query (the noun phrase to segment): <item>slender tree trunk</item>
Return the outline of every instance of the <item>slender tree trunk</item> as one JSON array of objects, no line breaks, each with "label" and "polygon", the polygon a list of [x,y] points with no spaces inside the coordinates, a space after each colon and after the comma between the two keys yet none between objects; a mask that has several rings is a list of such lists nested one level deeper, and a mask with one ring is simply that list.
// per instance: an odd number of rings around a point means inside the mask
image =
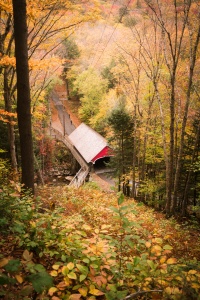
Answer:
[{"label": "slender tree trunk", "polygon": [[133,139],[133,155],[132,172],[132,197],[134,198],[136,195],[135,183],[136,181],[136,176],[135,172],[136,168],[136,135],[137,119],[136,109],[136,105],[135,103],[134,110],[134,121],[133,136],[134,134]]},{"label": "slender tree trunk", "polygon": [[185,106],[184,115],[182,123],[181,136],[179,149],[178,158],[176,169],[175,179],[174,188],[174,194],[173,209],[172,207],[173,212],[175,212],[177,205],[177,196],[179,183],[180,179],[181,169],[181,164],[183,153],[185,135],[185,131],[187,122],[188,113],[190,102],[190,98],[193,81],[194,68],[195,68],[197,52],[199,43],[200,35],[200,22],[199,25],[195,43],[194,48],[195,49],[191,49],[190,53],[192,53],[192,57],[190,57],[190,65],[189,76],[187,92],[186,98],[186,102]]},{"label": "slender tree trunk", "polygon": [[[192,170],[190,169],[187,175],[187,177],[185,187],[182,206],[181,213],[181,215],[184,216],[186,215],[186,211],[187,207],[188,197],[189,185],[191,180]],[[199,144],[200,132],[200,124],[199,122],[198,127],[195,142],[193,151],[192,155],[191,164],[192,166],[195,160],[195,159]]]},{"label": "slender tree trunk", "polygon": [[28,60],[27,37],[26,10],[26,0],[12,0],[13,7],[14,21],[15,47],[16,62],[17,82],[17,105],[18,123],[20,139],[21,160],[22,174],[22,182],[26,188],[30,189],[34,194],[34,169],[33,146],[32,138],[31,119],[31,105],[30,92],[29,75]]},{"label": "slender tree trunk", "polygon": [[[7,126],[8,128],[8,137],[9,141],[10,151],[11,162],[12,168],[15,174],[17,174],[18,169],[17,168],[16,149],[15,148],[15,137],[13,121],[13,117],[9,117],[9,121]],[[5,110],[8,112],[12,112],[12,108],[11,97],[8,82],[8,68],[5,67],[4,72],[4,92]]]},{"label": "slender tree trunk", "polygon": [[38,161],[35,155],[34,156],[34,160],[36,168],[36,173],[37,171],[38,178],[43,186],[44,186],[45,182],[44,184],[44,181],[41,169],[40,168]]},{"label": "slender tree trunk", "polygon": [[171,90],[170,109],[170,144],[169,161],[168,174],[166,174],[167,184],[166,211],[167,215],[170,215],[171,213],[171,207],[173,199],[173,194],[172,196],[173,190],[174,170],[174,133],[175,113],[175,84],[176,74],[176,70],[174,67],[173,71],[173,75],[171,78]]}]

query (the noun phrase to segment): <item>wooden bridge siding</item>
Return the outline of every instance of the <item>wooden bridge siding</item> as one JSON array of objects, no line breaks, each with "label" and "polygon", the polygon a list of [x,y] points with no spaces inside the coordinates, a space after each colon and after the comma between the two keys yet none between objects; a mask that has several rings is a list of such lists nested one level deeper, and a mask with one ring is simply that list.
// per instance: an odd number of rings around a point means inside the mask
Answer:
[{"label": "wooden bridge siding", "polygon": [[52,132],[56,139],[57,139],[65,144],[79,164],[80,164],[81,168],[77,173],[72,180],[69,185],[79,187],[84,183],[87,176],[89,172],[90,168],[88,164],[74,147],[69,138],[65,134],[65,136],[59,131],[52,127],[50,129],[50,135],[52,135]]}]

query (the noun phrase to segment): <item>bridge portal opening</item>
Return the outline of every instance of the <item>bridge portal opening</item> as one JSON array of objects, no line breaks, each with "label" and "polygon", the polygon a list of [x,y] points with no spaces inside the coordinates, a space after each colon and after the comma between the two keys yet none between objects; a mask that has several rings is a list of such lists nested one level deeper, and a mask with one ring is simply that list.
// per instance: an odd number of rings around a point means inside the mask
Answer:
[{"label": "bridge portal opening", "polygon": [[93,166],[95,171],[96,170],[108,168],[107,164],[110,162],[110,157],[102,157],[104,158],[97,159],[94,164]]}]

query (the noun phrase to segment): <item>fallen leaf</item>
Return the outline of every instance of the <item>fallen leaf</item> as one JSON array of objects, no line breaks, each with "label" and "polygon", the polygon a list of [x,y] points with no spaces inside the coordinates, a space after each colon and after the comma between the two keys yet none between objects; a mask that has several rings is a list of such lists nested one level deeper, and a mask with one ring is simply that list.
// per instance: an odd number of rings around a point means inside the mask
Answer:
[{"label": "fallen leaf", "polygon": [[15,275],[16,280],[20,283],[22,283],[24,281],[22,276],[18,275]]},{"label": "fallen leaf", "polygon": [[168,264],[176,264],[177,263],[177,259],[175,258],[170,258],[165,262]]},{"label": "fallen leaf", "polygon": [[57,291],[59,290],[55,287],[51,287],[48,292],[49,295],[52,296],[53,296],[53,294]]},{"label": "fallen leaf", "polygon": [[1,268],[8,264],[9,260],[6,258],[4,258],[0,260],[0,268]]}]

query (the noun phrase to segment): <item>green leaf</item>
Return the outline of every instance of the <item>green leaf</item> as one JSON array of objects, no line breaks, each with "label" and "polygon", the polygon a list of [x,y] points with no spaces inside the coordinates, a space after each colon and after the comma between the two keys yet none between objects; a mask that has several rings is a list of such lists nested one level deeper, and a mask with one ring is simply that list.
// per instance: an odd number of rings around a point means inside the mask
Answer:
[{"label": "green leaf", "polygon": [[162,248],[165,250],[172,250],[173,248],[173,247],[169,245],[166,245]]},{"label": "green leaf", "polygon": [[115,207],[110,207],[110,211],[111,210],[116,213],[119,213],[119,210]]},{"label": "green leaf", "polygon": [[117,290],[116,285],[112,284],[108,284],[108,287],[110,291],[116,292]]},{"label": "green leaf", "polygon": [[118,198],[118,205],[121,205],[124,201],[124,195],[121,193]]},{"label": "green leaf", "polygon": [[135,257],[134,260],[134,267],[136,267],[140,261],[140,258],[139,257]]},{"label": "green leaf", "polygon": [[116,292],[117,299],[121,299],[125,298],[128,292],[129,291],[117,291],[117,294]]},{"label": "green leaf", "polygon": [[99,266],[98,265],[93,263],[94,264],[89,265],[95,269],[97,269]]},{"label": "green leaf", "polygon": [[152,260],[147,260],[148,265],[152,268],[150,269],[155,269],[155,266]]},{"label": "green leaf", "polygon": [[129,208],[129,206],[122,206],[124,207],[120,207],[120,209],[121,211],[126,210],[130,209]]},{"label": "green leaf", "polygon": [[[0,285],[3,285],[11,283],[10,279],[12,279],[7,276],[3,274],[0,274]],[[17,282],[15,281],[15,279],[13,283]]]},{"label": "green leaf", "polygon": [[33,274],[28,276],[27,279],[32,283],[33,287],[37,293],[42,293],[45,289],[49,289],[53,284],[53,280],[51,276],[46,272],[39,272],[41,273]]},{"label": "green leaf", "polygon": [[127,245],[128,243],[129,247],[133,249],[135,245],[135,243],[129,240],[127,240]]},{"label": "green leaf", "polygon": [[66,255],[62,255],[61,258],[62,261],[65,262],[66,262],[67,256]]},{"label": "green leaf", "polygon": [[37,265],[34,265],[34,269],[39,272],[45,272],[46,271],[43,265],[39,264],[35,264]]},{"label": "green leaf", "polygon": [[133,270],[133,265],[131,263],[127,263],[127,268],[130,272],[131,271]]},{"label": "green leaf", "polygon": [[79,278],[80,283],[81,282],[86,279],[87,276],[83,274],[81,274]]},{"label": "green leaf", "polygon": [[76,264],[76,266],[81,273],[87,276],[87,275],[89,271],[87,267],[85,266],[79,265],[81,264]]},{"label": "green leaf", "polygon": [[77,290],[81,287],[80,283],[79,285],[75,285],[72,289],[73,290]]},{"label": "green leaf", "polygon": [[20,295],[23,296],[28,296],[32,293],[33,289],[34,288],[30,285],[25,286],[20,292]]},{"label": "green leaf", "polygon": [[20,260],[16,259],[18,260],[10,260],[6,266],[4,267],[6,271],[11,273],[18,272],[20,268]]}]

